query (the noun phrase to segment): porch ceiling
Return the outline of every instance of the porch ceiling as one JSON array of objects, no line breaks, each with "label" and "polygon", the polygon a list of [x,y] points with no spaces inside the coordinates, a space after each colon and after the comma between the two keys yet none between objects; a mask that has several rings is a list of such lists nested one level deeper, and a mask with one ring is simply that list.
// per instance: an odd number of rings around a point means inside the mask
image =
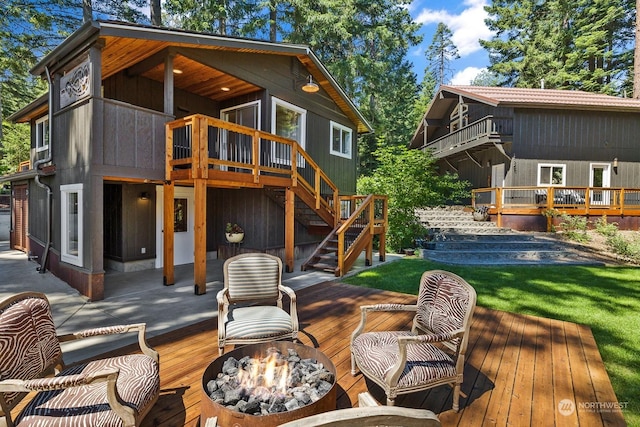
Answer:
[{"label": "porch ceiling", "polygon": [[[110,37],[104,37],[105,45],[102,56],[103,60],[102,75],[106,78],[124,69],[130,69],[136,67],[134,73],[159,82],[164,82],[164,57],[170,53],[172,47],[180,47],[163,41]],[[174,72],[174,87],[217,101],[221,101],[254,92],[261,89],[260,87],[205,65],[178,54],[174,58],[174,69],[181,71],[180,75]],[[193,45],[184,45],[189,47]]]}]

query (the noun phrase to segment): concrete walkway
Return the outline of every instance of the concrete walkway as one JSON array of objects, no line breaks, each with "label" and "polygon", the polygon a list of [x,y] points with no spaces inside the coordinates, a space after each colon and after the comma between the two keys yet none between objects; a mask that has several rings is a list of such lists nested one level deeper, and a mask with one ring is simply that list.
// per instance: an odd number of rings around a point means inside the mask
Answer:
[{"label": "concrete walkway", "polygon": [[[9,249],[8,241],[0,241],[0,300],[17,293],[27,291],[36,291],[46,294],[51,303],[54,320],[59,334],[75,332],[89,328],[130,323],[147,323],[147,338],[215,317],[217,313],[216,293],[223,287],[222,260],[209,260],[207,264],[207,294],[198,296],[194,294],[193,264],[176,266],[175,271],[176,284],[172,286],[162,286],[162,269],[158,269],[127,273],[108,271],[105,275],[105,300],[92,302],[49,272],[42,274],[37,271],[39,264],[29,261],[25,253]],[[132,333],[120,336],[98,337],[62,344],[65,363],[72,363],[135,342],[136,338]],[[337,279],[331,273],[313,271],[303,272],[297,264],[294,273],[283,273],[283,283],[295,290],[319,283]],[[354,274],[366,268],[362,255],[349,274]],[[386,264],[402,256],[387,254]],[[217,345],[217,336],[211,334],[212,345]],[[374,266],[379,265],[378,254],[374,254]]]}]

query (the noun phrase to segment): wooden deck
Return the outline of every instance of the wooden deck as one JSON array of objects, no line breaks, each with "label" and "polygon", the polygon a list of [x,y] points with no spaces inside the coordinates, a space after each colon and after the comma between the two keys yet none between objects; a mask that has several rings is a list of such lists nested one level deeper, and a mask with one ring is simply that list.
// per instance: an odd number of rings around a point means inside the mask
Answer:
[{"label": "wooden deck", "polygon": [[[443,386],[428,391],[398,397],[396,405],[428,409],[438,414],[443,426],[511,425],[516,426],[626,426],[621,411],[592,410],[597,403],[609,404],[617,401],[589,327],[566,322],[496,311],[478,307],[473,320],[463,387],[466,397],[460,400],[461,409],[457,414],[451,410],[451,387]],[[415,297],[404,294],[361,288],[338,283],[327,282],[297,292],[302,344],[316,346],[331,358],[337,369],[339,386],[337,408],[357,406],[357,394],[369,390],[378,401],[386,401],[382,391],[359,375],[353,378],[350,373],[349,337],[359,321],[359,305],[385,302],[414,303]],[[199,408],[201,377],[206,366],[217,356],[217,320],[213,319],[149,340],[161,354],[161,396],[142,426],[199,426]],[[410,314],[379,314],[369,316],[368,323],[371,327],[405,329],[410,323]],[[569,415],[561,415],[558,404],[566,398],[576,407]],[[112,353],[124,353],[132,349],[126,348]]]}]

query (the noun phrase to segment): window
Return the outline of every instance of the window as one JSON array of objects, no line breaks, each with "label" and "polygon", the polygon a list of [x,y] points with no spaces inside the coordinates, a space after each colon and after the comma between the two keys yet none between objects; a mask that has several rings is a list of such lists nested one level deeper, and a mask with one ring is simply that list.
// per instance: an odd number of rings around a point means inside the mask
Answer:
[{"label": "window", "polygon": [[60,187],[61,195],[61,257],[62,261],[78,266],[82,266],[83,262],[83,212],[82,208],[83,198],[83,184],[72,184],[70,185],[63,185]]},{"label": "window", "polygon": [[40,152],[47,151],[49,147],[49,121],[47,115],[46,117],[41,118],[36,121],[36,152]]},{"label": "window", "polygon": [[566,165],[562,164],[538,164],[538,186],[565,186],[566,178]]},{"label": "window", "polygon": [[[294,105],[278,99],[274,97],[272,100],[272,119],[271,128],[273,133],[297,141],[301,148],[305,149],[306,117],[306,110],[300,108]],[[291,152],[290,147],[279,143],[274,143],[272,147],[272,155],[275,162],[285,164],[290,164]]]},{"label": "window", "polygon": [[331,154],[351,159],[352,155],[352,129],[331,121],[331,141],[330,152]]}]

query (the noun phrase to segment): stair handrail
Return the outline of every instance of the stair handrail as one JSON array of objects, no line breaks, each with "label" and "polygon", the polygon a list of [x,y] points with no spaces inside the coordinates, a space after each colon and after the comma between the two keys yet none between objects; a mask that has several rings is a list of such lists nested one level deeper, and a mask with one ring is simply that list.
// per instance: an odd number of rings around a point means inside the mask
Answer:
[{"label": "stair handrail", "polygon": [[[363,202],[354,211],[347,219],[343,221],[336,231],[336,236],[338,240],[337,262],[341,275],[348,270],[362,250],[361,247],[369,242],[364,240],[367,235],[371,238],[375,221],[374,202],[376,195],[370,194],[364,198]],[[354,241],[350,244],[348,248],[345,248],[345,234],[355,223],[368,208],[368,221]]]}]

